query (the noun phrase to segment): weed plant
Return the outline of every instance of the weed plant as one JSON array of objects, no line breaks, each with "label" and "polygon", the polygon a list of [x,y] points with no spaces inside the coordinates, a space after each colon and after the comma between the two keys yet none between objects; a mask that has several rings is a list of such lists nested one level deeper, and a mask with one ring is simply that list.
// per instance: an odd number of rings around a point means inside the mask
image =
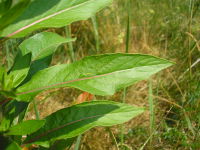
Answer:
[{"label": "weed plant", "polygon": [[[124,144],[123,148],[130,149],[150,150],[155,149],[179,149],[183,150],[194,149],[200,149],[200,68],[200,53],[200,36],[199,32],[200,8],[200,2],[197,0],[173,0],[169,1],[163,0],[135,0],[125,1],[117,0],[109,7],[108,7],[101,13],[89,20],[74,23],[69,26],[57,29],[48,29],[47,31],[58,33],[64,37],[76,37],[77,41],[59,47],[53,58],[52,65],[63,63],[68,63],[74,61],[74,56],[78,61],[85,56],[99,53],[112,52],[125,52],[127,49],[127,11],[129,6],[131,8],[129,22],[130,26],[129,37],[130,35],[129,53],[147,53],[166,58],[175,61],[176,65],[164,72],[157,75],[148,82],[143,82],[127,88],[126,97],[126,102],[140,106],[145,106],[148,110],[139,118],[137,118],[123,125],[125,130],[121,132],[120,127],[111,128],[107,131],[100,128],[95,128],[90,132],[83,134],[80,149],[104,150],[112,147],[112,149],[120,148],[120,143]],[[58,109],[71,105],[71,103],[65,102],[66,93],[75,101],[77,96],[82,92],[67,89],[51,90],[49,95],[44,97],[42,95],[36,98],[34,107],[36,112],[39,108],[40,114],[36,113],[38,117],[44,117],[56,110],[50,109],[46,115],[43,114],[45,110],[41,110],[43,103],[51,105],[52,98],[58,97],[62,99],[58,105]],[[1,64],[6,64],[6,68],[11,68],[19,46],[25,38],[20,39],[11,39],[1,45],[5,50],[0,52]],[[107,98],[117,101],[121,101],[121,92]],[[29,107],[30,112],[26,115],[28,120],[35,116],[31,104]],[[95,96],[99,98],[102,96]],[[102,136],[95,136],[103,134]],[[123,133],[123,139],[121,138]]]}]

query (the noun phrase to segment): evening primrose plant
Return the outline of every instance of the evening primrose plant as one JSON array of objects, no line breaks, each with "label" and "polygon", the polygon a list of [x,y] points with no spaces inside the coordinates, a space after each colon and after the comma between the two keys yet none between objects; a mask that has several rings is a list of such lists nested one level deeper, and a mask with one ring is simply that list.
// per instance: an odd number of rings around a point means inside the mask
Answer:
[{"label": "evening primrose plant", "polygon": [[[49,66],[51,62],[52,57],[58,46],[76,40],[71,38],[65,38],[55,33],[49,32],[41,32],[28,37],[21,43],[13,64],[11,68],[6,68],[2,63],[0,70],[0,149],[11,150],[19,150],[25,147],[30,147],[34,145],[33,149],[62,149],[69,148],[73,143],[77,136],[96,126],[111,126],[124,123],[130,120],[144,111],[144,108],[141,108],[107,100],[96,100],[73,105],[69,107],[59,110],[42,119],[30,120],[24,120],[28,106],[38,94],[46,90],[55,88],[68,87],[74,88],[96,95],[105,96],[114,94],[114,93],[139,81],[147,79],[152,75],[172,65],[169,61],[148,55],[138,54],[125,54],[121,53],[111,54],[105,54],[93,56],[89,56],[70,64],[64,64]],[[68,25],[76,21],[88,19],[103,8],[112,3],[112,0],[56,0],[52,1],[46,0],[38,0],[28,1],[22,0],[14,4],[9,0],[0,0],[0,8],[3,8],[6,13],[1,12],[0,19],[1,24],[0,29],[1,43],[10,38],[19,38],[24,37],[36,30],[53,27],[56,28]]]}]

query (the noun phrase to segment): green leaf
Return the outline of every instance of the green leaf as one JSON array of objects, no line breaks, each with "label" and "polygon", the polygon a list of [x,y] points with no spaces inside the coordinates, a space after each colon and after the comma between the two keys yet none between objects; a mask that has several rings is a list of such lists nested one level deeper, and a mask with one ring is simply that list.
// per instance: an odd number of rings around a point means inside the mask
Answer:
[{"label": "green leaf", "polygon": [[42,32],[37,34],[22,42],[19,47],[21,51],[22,55],[25,55],[29,53],[32,53],[32,61],[38,60],[46,57],[53,54],[58,46],[64,43],[75,41],[75,39],[68,38],[64,38],[55,33],[49,32]]},{"label": "green leaf", "polygon": [[36,131],[42,127],[45,123],[45,120],[28,120],[23,122],[22,122],[14,126],[10,127],[7,133],[5,134],[8,135],[27,135],[32,133]]},{"label": "green leaf", "polygon": [[3,15],[0,19],[0,31],[16,20],[24,11],[27,7],[30,1],[31,0],[20,0],[20,2],[18,2],[15,6],[8,10],[6,10],[10,7],[9,4],[10,6],[12,2],[11,0],[7,0],[7,2],[5,2],[5,6],[1,6],[4,7],[4,10],[2,10]]},{"label": "green leaf", "polygon": [[63,150],[70,149],[70,148],[76,139],[76,137],[74,137],[72,138],[66,139],[55,141],[55,143],[48,149],[52,150],[59,149],[59,150]]},{"label": "green leaf", "polygon": [[10,8],[12,4],[12,0],[0,0],[0,17],[7,12]]},{"label": "green leaf", "polygon": [[20,114],[24,112],[23,111],[27,108],[28,104],[28,103],[23,102],[19,102],[15,100],[13,100],[9,102],[6,105],[0,106],[0,110],[2,114],[2,116],[0,124],[0,132],[8,130],[10,126],[15,118],[16,117]]},{"label": "green leaf", "polygon": [[9,138],[4,136],[0,135],[0,150],[21,150],[20,146],[15,142],[10,140]]},{"label": "green leaf", "polygon": [[64,38],[55,33],[49,32],[43,32],[37,34],[22,42],[20,46],[19,47],[23,56],[29,53],[32,53],[32,62],[28,76],[26,80],[27,81],[28,79],[29,81],[33,74],[34,74],[38,71],[48,67],[52,59],[52,56],[55,51],[56,51],[57,47],[64,43],[75,41],[75,39],[68,38]]},{"label": "green leaf", "polygon": [[20,146],[15,142],[14,141],[8,145],[4,150],[21,150]]},{"label": "green leaf", "polygon": [[31,53],[29,53],[23,56],[20,51],[19,52],[16,57],[14,63],[13,67],[12,68],[10,73],[9,74],[9,78],[12,78],[13,84],[12,86],[15,87],[17,87],[26,77],[30,68],[31,60]]},{"label": "green leaf", "polygon": [[45,127],[44,125],[41,129],[27,137],[27,138],[24,143],[25,144],[35,143],[36,144],[48,144],[52,141],[58,140],[61,139],[65,139],[75,137],[80,134],[81,134],[90,129],[97,126],[111,126],[123,123],[128,121],[134,117],[140,114],[144,111],[144,110],[145,109],[132,106],[125,104],[109,101],[91,101],[93,102],[89,102],[83,103],[66,108],[65,108],[54,113],[50,115],[45,118],[46,122]]},{"label": "green leaf", "polygon": [[33,75],[39,71],[44,69],[48,67],[50,64],[52,60],[52,55],[46,57],[45,58],[33,61],[30,67],[28,74],[26,78],[22,83],[23,84],[29,81]]},{"label": "green leaf", "polygon": [[172,63],[166,60],[155,57],[154,56],[138,54],[122,54],[111,54],[101,55],[86,57],[83,59],[72,64],[57,65],[43,70],[36,73],[30,81],[17,89],[17,99],[21,101],[29,101],[35,96],[42,91],[46,89],[62,87],[72,87],[80,89],[86,91],[95,95],[112,95],[117,91],[133,84],[139,81],[146,79],[159,71],[168,67],[172,65]]},{"label": "green leaf", "polygon": [[13,37],[11,38],[21,37],[26,35],[31,32],[40,28],[57,27],[61,27],[72,23],[73,22],[81,20],[85,20],[87,19],[103,8],[108,5],[113,1],[111,0],[72,0],[74,1],[68,0],[51,0],[53,1],[45,0],[35,0],[31,2],[29,6],[21,16],[13,23],[3,30],[0,34],[0,36],[5,37]]}]

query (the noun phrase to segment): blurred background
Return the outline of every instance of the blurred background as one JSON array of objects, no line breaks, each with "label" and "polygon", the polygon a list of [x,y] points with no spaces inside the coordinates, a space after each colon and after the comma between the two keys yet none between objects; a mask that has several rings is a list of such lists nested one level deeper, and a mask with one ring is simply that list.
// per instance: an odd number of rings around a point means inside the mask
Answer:
[{"label": "blurred background", "polygon": [[[95,97],[97,98],[114,100],[115,101],[123,101],[132,105],[141,106],[146,108],[145,113],[121,126],[115,126],[111,128],[105,128],[97,127],[82,135],[81,145],[80,150],[164,150],[196,150],[200,149],[200,0],[115,0],[113,4],[105,9],[89,20],[75,23],[69,26],[57,29],[49,29],[46,31],[53,31],[65,37],[77,37],[76,41],[62,46],[55,53],[52,65],[64,63],[70,63],[86,56],[104,53],[120,53],[124,52],[149,54],[167,59],[175,62],[175,65],[157,74],[147,81],[143,81],[132,86],[109,97]],[[42,93],[36,98],[41,116],[44,117],[57,110],[74,104],[79,96],[82,92],[74,89],[66,88],[62,88]],[[0,61],[10,67],[17,50],[17,46],[25,39],[10,39],[3,46],[6,51],[0,51]],[[34,118],[34,107],[30,106],[27,118]]]}]

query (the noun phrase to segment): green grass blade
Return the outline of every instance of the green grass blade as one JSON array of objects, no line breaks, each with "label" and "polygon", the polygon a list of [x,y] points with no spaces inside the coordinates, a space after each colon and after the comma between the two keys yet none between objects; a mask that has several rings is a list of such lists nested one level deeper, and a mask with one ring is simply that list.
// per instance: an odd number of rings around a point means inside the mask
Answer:
[{"label": "green grass blade", "polygon": [[[152,135],[154,128],[155,125],[154,120],[154,107],[153,94],[152,85],[152,81],[150,78],[149,83],[149,92],[148,90],[149,98],[148,96],[149,104],[150,118],[150,135]],[[150,136],[151,137],[150,140],[150,144],[152,148],[152,137],[154,136]]]},{"label": "green grass blade", "polygon": [[79,135],[75,144],[75,146],[74,150],[79,150],[79,149],[81,142],[82,135]]}]

